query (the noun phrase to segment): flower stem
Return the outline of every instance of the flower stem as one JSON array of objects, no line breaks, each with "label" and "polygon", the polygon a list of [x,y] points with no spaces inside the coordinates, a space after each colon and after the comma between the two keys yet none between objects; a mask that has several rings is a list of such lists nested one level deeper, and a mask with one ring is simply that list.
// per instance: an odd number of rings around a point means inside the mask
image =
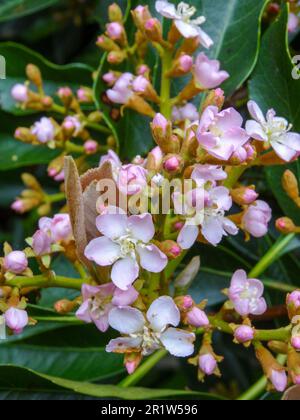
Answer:
[{"label": "flower stem", "polygon": [[55,203],[63,201],[66,199],[65,193],[56,193],[58,194],[46,195],[45,196],[45,201],[48,203]]},{"label": "flower stem", "polygon": [[64,316],[55,316],[51,317],[47,316],[33,316],[34,320],[41,322],[50,322],[67,323],[71,324],[80,325],[84,323],[76,317],[68,316],[62,317]]},{"label": "flower stem", "polygon": [[82,285],[85,283],[89,283],[89,279],[80,279],[70,278],[59,276],[53,276],[53,278],[48,278],[44,275],[38,275],[40,276],[26,277],[17,277],[13,279],[6,282],[7,287],[8,286],[22,288],[29,288],[33,287],[42,288],[47,288],[54,287],[72,289],[77,290],[81,290]]},{"label": "flower stem", "polygon": [[124,387],[128,387],[136,385],[157,363],[167,355],[167,351],[165,350],[160,350],[155,353],[146,360],[132,375],[128,376],[123,380],[119,383],[119,386]]},{"label": "flower stem", "polygon": [[170,99],[171,93],[171,79],[166,75],[171,68],[172,62],[172,51],[165,49],[162,58],[162,70],[161,93],[161,102],[160,111],[167,119],[171,119],[172,108],[172,104]]}]

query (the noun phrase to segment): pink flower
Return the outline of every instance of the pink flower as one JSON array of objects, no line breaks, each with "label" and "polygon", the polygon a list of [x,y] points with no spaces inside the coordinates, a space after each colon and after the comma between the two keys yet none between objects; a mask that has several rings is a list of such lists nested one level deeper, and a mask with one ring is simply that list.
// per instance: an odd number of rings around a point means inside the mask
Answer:
[{"label": "pink flower", "polygon": [[164,162],[164,169],[168,172],[173,173],[171,172],[176,172],[180,169],[181,165],[181,162],[179,158],[175,156],[173,156],[169,158]]},{"label": "pink flower", "polygon": [[292,13],[289,13],[288,26],[288,31],[291,33],[296,32],[299,26],[299,18],[296,14]]},{"label": "pink flower", "polygon": [[191,19],[197,11],[196,7],[190,7],[187,3],[181,2],[177,7],[173,4],[165,0],[163,1],[156,1],[155,5],[156,11],[166,18],[174,20],[176,27],[183,37],[188,38],[196,38],[198,37],[202,45],[206,48],[210,48],[213,44],[212,40],[199,26],[206,21],[205,17],[201,16],[195,19]]},{"label": "pink flower", "polygon": [[141,93],[145,93],[147,89],[150,84],[149,80],[143,76],[139,76],[135,78],[132,85],[134,92]]},{"label": "pink flower", "polygon": [[138,165],[130,164],[122,167],[118,175],[117,185],[119,189],[123,194],[128,195],[132,195],[141,194],[144,189],[147,188],[147,173],[146,169]]},{"label": "pink flower", "polygon": [[172,118],[174,122],[178,122],[188,120],[191,122],[194,122],[199,120],[199,113],[196,106],[191,103],[189,103],[182,107],[174,107],[173,110],[172,114]]},{"label": "pink flower", "polygon": [[118,172],[122,165],[122,163],[119,157],[113,150],[109,150],[107,154],[102,156],[100,160],[99,166],[101,166],[106,162],[110,162],[112,166],[114,172]]},{"label": "pink flower", "polygon": [[55,134],[55,128],[50,118],[43,117],[40,121],[36,122],[31,130],[32,134],[36,136],[36,137],[39,142],[44,144],[54,140]]},{"label": "pink flower", "polygon": [[272,109],[268,111],[266,117],[264,115],[257,103],[249,100],[248,105],[249,112],[253,119],[246,122],[246,130],[249,136],[259,141],[269,143],[279,157],[285,161],[289,162],[290,161],[297,157],[300,151],[300,134],[291,131],[292,127],[286,119],[276,116],[276,112]]},{"label": "pink flower", "polygon": [[15,85],[14,85],[11,91],[11,94],[14,100],[18,102],[23,103],[27,102],[29,98],[28,95],[28,89],[26,85],[21,84],[17,84]]},{"label": "pink flower", "polygon": [[217,362],[213,355],[209,354],[204,354],[199,357],[199,366],[200,370],[208,376],[212,376],[217,368]]},{"label": "pink flower", "polygon": [[220,71],[220,62],[217,60],[210,60],[204,53],[200,53],[197,57],[194,69],[194,73],[195,79],[197,83],[201,88],[208,89],[213,89],[221,85],[225,80],[229,78],[229,74],[225,71]]},{"label": "pink flower", "polygon": [[39,222],[39,229],[49,234],[53,242],[69,241],[72,236],[72,229],[70,221],[70,216],[67,214],[58,214],[53,217],[53,219],[46,217],[41,218]]},{"label": "pink flower", "polygon": [[134,79],[134,75],[130,73],[124,73],[116,82],[113,88],[107,91],[107,95],[110,101],[117,104],[126,104],[134,93],[133,94],[132,84]]},{"label": "pink flower", "polygon": [[261,315],[265,313],[267,309],[267,305],[265,299],[262,297],[264,292],[264,287],[263,283],[259,280],[255,279],[248,279],[245,270],[239,270],[235,272],[232,278],[228,296],[231,301],[232,302],[237,313],[244,317],[250,315]]},{"label": "pink flower", "polygon": [[6,270],[12,273],[17,274],[22,274],[28,267],[28,261],[26,256],[24,252],[20,251],[13,251],[4,257],[4,266]]},{"label": "pink flower", "polygon": [[223,169],[221,166],[209,165],[210,164],[206,164],[202,165],[196,165],[192,175],[192,179],[196,182],[198,186],[202,186],[204,182],[205,183],[208,182],[212,183],[212,185],[216,186],[216,181],[222,181],[226,179],[227,179],[227,174]]},{"label": "pink flower", "polygon": [[113,22],[108,24],[107,24],[106,28],[108,36],[113,40],[119,40],[121,39],[124,32],[124,29],[122,25],[118,22]]},{"label": "pink flower", "polygon": [[132,286],[126,291],[122,291],[118,289],[111,283],[100,286],[92,286],[85,284],[82,287],[82,292],[83,302],[82,304],[76,313],[77,318],[87,323],[94,323],[101,332],[105,332],[109,329],[108,317],[110,310],[115,306],[128,306],[135,302],[138,297],[138,293]]},{"label": "pink flower", "polygon": [[275,370],[273,369],[270,375],[270,378],[269,378],[275,388],[278,392],[284,392],[287,387],[288,383],[288,379],[286,374],[284,370]]},{"label": "pink flower", "polygon": [[34,234],[33,239],[32,248],[33,248],[35,255],[40,256],[48,254],[51,252],[51,248],[52,240],[48,233],[42,230],[39,230]]},{"label": "pink flower", "polygon": [[187,313],[187,320],[188,324],[193,326],[197,328],[200,328],[209,326],[210,323],[208,318],[204,311],[201,310],[195,306]]},{"label": "pink flower", "polygon": [[241,325],[235,330],[235,334],[234,335],[236,340],[240,343],[246,343],[253,340],[254,338],[254,330],[249,326],[245,325]]},{"label": "pink flower", "polygon": [[248,208],[243,217],[242,222],[243,228],[248,232],[255,238],[260,238],[266,235],[268,231],[268,225],[272,217],[272,211],[268,204],[264,201],[258,200],[252,205]]},{"label": "pink flower", "polygon": [[240,114],[233,108],[229,108],[223,111],[219,112],[217,107],[213,106],[209,106],[205,110],[202,115],[196,135],[199,143],[209,154],[218,159],[227,161],[233,154],[236,151],[249,140],[249,136],[243,128],[242,129],[243,120]]},{"label": "pink flower", "polygon": [[4,315],[6,324],[14,333],[14,334],[18,334],[22,333],[23,329],[28,325],[29,320],[27,312],[24,310],[18,309],[16,308],[12,307],[6,311]]},{"label": "pink flower", "polygon": [[145,318],[144,314],[136,309],[128,307],[111,309],[109,316],[109,322],[110,326],[125,336],[117,339],[111,340],[106,349],[109,352],[125,353],[133,351],[138,351],[145,356],[149,355],[159,348],[164,348],[172,355],[178,357],[188,357],[193,353],[194,349],[195,334],[171,327],[177,327],[180,322],[180,313],[172,298],[167,296],[162,296],[153,302],[148,311]]},{"label": "pink flower", "polygon": [[150,272],[154,273],[158,273],[164,270],[168,262],[167,257],[154,245],[151,242],[154,236],[155,232],[152,216],[149,214],[128,217],[118,208],[118,214],[104,214],[98,217],[96,221],[97,228],[103,236],[99,238],[92,240],[86,248],[85,255],[89,260],[93,261],[100,266],[112,266],[111,278],[114,284],[122,290],[127,290],[138,277],[140,270],[138,260],[141,267]]}]

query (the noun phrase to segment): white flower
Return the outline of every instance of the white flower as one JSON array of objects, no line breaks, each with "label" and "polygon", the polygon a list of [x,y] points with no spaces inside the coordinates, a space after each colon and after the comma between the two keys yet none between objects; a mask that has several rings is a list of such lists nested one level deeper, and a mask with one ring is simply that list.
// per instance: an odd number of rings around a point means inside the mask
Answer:
[{"label": "white flower", "polygon": [[206,20],[205,16],[201,16],[195,19],[191,19],[197,11],[197,9],[188,5],[187,3],[182,2],[176,7],[172,4],[167,1],[156,1],[156,9],[158,13],[167,18],[175,21],[175,25],[184,38],[193,38],[198,37],[202,45],[206,48],[210,48],[213,44],[212,40],[200,27]]},{"label": "white flower", "polygon": [[292,126],[286,119],[276,116],[276,112],[272,109],[268,110],[266,117],[264,116],[262,111],[255,101],[248,101],[248,109],[253,119],[246,122],[246,130],[248,135],[257,140],[269,143],[273,148],[278,156],[283,160],[288,162],[296,158],[300,151],[300,135],[297,133],[291,132]]},{"label": "white flower", "polygon": [[141,311],[130,307],[116,308],[112,309],[109,315],[109,325],[120,333],[127,336],[111,340],[106,349],[109,352],[123,353],[138,352],[145,356],[149,355],[158,349],[165,348],[172,355],[178,357],[189,357],[194,351],[195,334],[175,328],[180,324],[180,312],[171,297],[163,296],[153,302],[148,311],[145,317]]}]

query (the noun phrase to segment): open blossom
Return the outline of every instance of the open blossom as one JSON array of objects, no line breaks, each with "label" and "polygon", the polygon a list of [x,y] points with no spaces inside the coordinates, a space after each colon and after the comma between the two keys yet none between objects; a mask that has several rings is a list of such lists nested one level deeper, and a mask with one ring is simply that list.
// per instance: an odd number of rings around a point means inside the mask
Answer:
[{"label": "open blossom", "polygon": [[138,292],[131,286],[126,292],[116,288],[112,282],[101,286],[93,286],[85,284],[82,287],[82,292],[83,302],[82,304],[76,313],[77,318],[87,323],[94,323],[101,332],[105,332],[109,329],[108,317],[109,313],[114,306],[128,306],[135,302],[138,297]]},{"label": "open blossom", "polygon": [[254,237],[256,238],[260,238],[266,235],[268,231],[268,225],[271,220],[272,216],[272,211],[269,205],[265,201],[259,200],[252,205],[248,208],[244,214],[242,221],[242,225],[244,229]]},{"label": "open blossom", "polygon": [[43,231],[50,235],[53,242],[59,242],[63,241],[65,242],[70,240],[72,236],[72,229],[70,221],[70,216],[67,214],[57,214],[52,218],[44,217],[40,219],[39,224],[39,228]]},{"label": "open blossom", "polygon": [[192,19],[197,11],[197,9],[188,5],[187,3],[181,2],[177,7],[173,4],[166,1],[156,1],[155,5],[157,12],[166,18],[174,20],[176,27],[181,34],[185,38],[194,38],[198,37],[202,45],[206,48],[210,48],[213,44],[212,39],[201,29],[200,25],[204,23],[206,19],[203,15],[195,19]]},{"label": "open blossom", "polygon": [[209,154],[218,159],[223,160],[227,160],[242,146],[246,144],[249,139],[249,135],[247,135],[246,131],[242,128],[243,120],[242,116],[233,108],[229,108],[223,111],[219,112],[218,108],[214,106],[210,106],[205,109],[202,115],[196,136],[199,143]]},{"label": "open blossom", "polygon": [[217,60],[210,60],[204,53],[200,53],[196,58],[196,62],[194,68],[194,76],[197,83],[201,88],[210,89],[216,88],[222,84],[225,80],[229,78],[229,74],[226,71],[220,70],[220,62]]},{"label": "open blossom", "polygon": [[[205,185],[206,181],[198,178],[198,174],[201,167],[196,168],[192,175],[192,179],[199,183],[198,188],[191,191],[184,196],[177,192],[173,194],[174,207],[177,214],[181,214],[186,216],[186,222],[179,235],[178,242],[182,249],[188,249],[193,246],[199,234],[199,226],[202,234],[208,242],[215,246],[219,244],[224,236],[228,234],[235,235],[238,233],[238,229],[234,223],[229,219],[225,217],[225,212],[231,209],[233,203],[228,189],[224,187],[216,187],[213,183],[206,190]],[[220,176],[220,169],[216,169],[216,176]]]},{"label": "open blossom", "polygon": [[26,256],[24,252],[20,251],[13,251],[4,257],[4,268],[8,271],[15,274],[22,274],[28,267],[28,261]]},{"label": "open blossom", "polygon": [[132,84],[134,79],[134,75],[130,73],[123,73],[116,82],[112,89],[107,90],[107,95],[110,101],[117,104],[126,104],[134,93],[133,91]]},{"label": "open blossom", "polygon": [[266,117],[264,115],[257,103],[253,101],[249,101],[248,106],[249,112],[253,119],[246,122],[246,130],[249,136],[259,141],[267,142],[274,150],[277,155],[283,160],[288,162],[294,159],[300,151],[300,134],[291,131],[292,127],[286,119],[276,116],[276,112],[272,109],[268,111]]},{"label": "open blossom", "polygon": [[235,309],[241,316],[256,315],[261,315],[265,313],[267,309],[267,305],[265,299],[262,297],[264,292],[264,287],[263,283],[259,280],[255,279],[248,279],[245,270],[239,270],[235,272],[232,278],[230,287],[228,295],[230,300],[233,304]]},{"label": "open blossom", "polygon": [[85,253],[86,257],[100,266],[109,266],[113,265],[111,275],[113,283],[122,290],[127,290],[139,276],[139,262],[141,267],[150,272],[154,273],[158,273],[164,270],[168,262],[167,258],[151,241],[155,234],[155,230],[151,214],[146,214],[127,217],[119,208],[117,214],[104,214],[98,217],[96,221],[97,228],[103,236],[92,240],[86,248]]},{"label": "open blossom", "polygon": [[31,130],[32,134],[36,136],[36,137],[39,142],[44,144],[54,140],[55,134],[55,128],[50,118],[44,117],[39,120],[41,121],[36,122]]},{"label": "open blossom", "polygon": [[24,310],[19,309],[12,307],[6,311],[4,315],[6,326],[12,330],[15,334],[19,334],[22,333],[23,329],[28,325],[29,320],[27,312]]},{"label": "open blossom", "polygon": [[189,103],[181,107],[174,107],[172,113],[172,118],[174,122],[178,122],[188,120],[192,122],[199,120],[199,113],[196,106],[191,103]]},{"label": "open blossom", "polygon": [[110,326],[125,336],[110,341],[106,349],[107,352],[126,353],[135,352],[140,353],[145,356],[149,355],[159,348],[164,348],[172,355],[178,357],[188,357],[193,353],[194,347],[195,335],[186,331],[175,328],[180,324],[180,312],[171,297],[163,296],[153,302],[148,311],[145,318],[143,313],[136,309],[128,307],[111,309],[109,316],[109,322]]},{"label": "open blossom", "polygon": [[117,182],[118,187],[121,192],[127,195],[133,195],[140,194],[147,186],[147,171],[143,167],[139,165],[129,164],[122,167],[119,172]]}]

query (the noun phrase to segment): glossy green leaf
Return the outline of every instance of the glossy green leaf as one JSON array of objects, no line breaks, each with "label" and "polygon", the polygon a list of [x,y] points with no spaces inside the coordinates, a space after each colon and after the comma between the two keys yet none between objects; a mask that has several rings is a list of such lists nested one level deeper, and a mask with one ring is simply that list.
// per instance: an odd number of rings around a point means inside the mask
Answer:
[{"label": "glossy green leaf", "polygon": [[[274,108],[279,116],[287,118],[293,125],[293,130],[300,131],[300,84],[298,80],[293,79],[292,74],[293,67],[289,50],[287,28],[288,10],[286,6],[278,20],[273,23],[264,36],[262,42],[261,51],[256,69],[250,84],[250,95],[251,99],[255,100],[265,112],[269,109]],[[300,214],[299,209],[287,196],[282,187],[282,175],[286,169],[291,169],[298,177],[298,170],[297,163],[289,165],[285,165],[267,168],[266,171],[268,181],[277,200],[285,214],[293,219],[296,223],[300,224]]]},{"label": "glossy green leaf", "polygon": [[35,13],[36,12],[47,8],[59,2],[59,0],[0,0],[0,22],[18,18]]},{"label": "glossy green leaf", "polygon": [[43,75],[45,90],[47,94],[52,95],[56,93],[59,87],[67,85],[74,89],[78,88],[81,85],[90,85],[92,81],[92,75],[93,69],[83,64],[71,64],[63,66],[59,66],[52,63],[47,60],[39,54],[19,44],[9,42],[0,44],[0,54],[6,59],[6,79],[0,82],[0,105],[3,110],[18,115],[24,115],[24,111],[17,107],[11,96],[11,88],[17,83],[22,83],[26,80],[25,69],[28,63],[37,65],[40,69]]}]

